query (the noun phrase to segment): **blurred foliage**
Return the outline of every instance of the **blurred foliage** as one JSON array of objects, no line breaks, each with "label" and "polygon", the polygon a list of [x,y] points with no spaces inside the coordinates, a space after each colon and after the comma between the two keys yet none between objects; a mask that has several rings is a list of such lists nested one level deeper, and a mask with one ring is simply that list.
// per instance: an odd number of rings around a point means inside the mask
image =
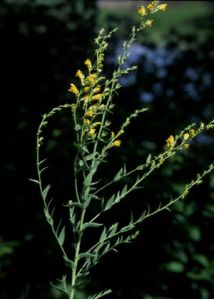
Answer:
[{"label": "blurred foliage", "polygon": [[[2,146],[3,194],[0,213],[2,242],[0,244],[0,298],[45,298],[62,296],[54,293],[48,282],[61,276],[63,265],[60,255],[43,216],[41,200],[37,190],[27,179],[34,176],[34,157],[35,133],[41,114],[58,104],[69,101],[66,91],[70,79],[81,66],[84,59],[92,54],[95,32],[97,11],[95,1],[37,0],[33,1],[3,0],[0,3],[0,33],[1,39],[0,58],[2,118],[3,138]],[[168,32],[167,20],[170,16],[170,10],[164,14],[166,26],[165,36],[158,39],[162,44],[157,44],[149,37],[156,28],[150,29],[142,39],[145,44],[138,43],[133,47],[129,62],[139,64],[138,71],[130,77],[121,79],[124,86],[119,96],[115,97],[117,115],[113,116],[113,126],[117,129],[119,125],[131,111],[143,105],[148,106],[150,111],[134,122],[123,138],[123,148],[112,151],[111,166],[100,172],[103,179],[111,176],[124,160],[131,168],[137,161],[145,159],[149,153],[156,153],[161,150],[168,136],[177,132],[189,123],[202,120],[208,121],[213,115],[213,19],[213,11],[211,6],[206,15],[194,20],[193,15],[197,1],[188,2],[193,31],[186,34],[186,24],[181,32],[177,25]],[[104,258],[101,264],[93,270],[91,282],[85,282],[86,290],[90,292],[112,287],[114,293],[110,296],[116,298],[214,298],[213,226],[214,204],[214,174],[199,187],[183,202],[178,203],[173,209],[172,214],[167,212],[144,223],[141,236],[132,245],[119,248],[119,254],[113,253]],[[106,215],[103,221],[112,222],[119,217],[120,223],[125,222],[131,210],[136,214],[147,206],[148,201],[152,207],[178,193],[185,182],[189,181],[196,173],[203,170],[213,158],[213,135],[207,134],[193,143],[187,152],[182,153],[146,181],[142,190],[138,191],[110,216]],[[57,117],[50,125],[46,133],[49,138],[47,148],[50,166],[49,176],[57,196],[56,201],[60,204],[71,197],[72,167],[72,126],[68,112]],[[120,20],[120,13],[114,16],[107,15],[105,27],[123,24],[126,29],[122,36],[117,36],[110,48],[114,55],[109,54],[106,64],[107,75],[112,69],[116,54],[120,49],[120,43],[133,21],[132,17]],[[199,28],[204,38],[200,39]]]},{"label": "blurred foliage", "polygon": [[[3,137],[2,144],[3,153],[2,160],[2,175],[3,196],[1,200],[0,221],[0,235],[4,241],[19,241],[19,246],[5,256],[1,257],[1,264],[10,259],[11,263],[7,267],[7,272],[1,267],[0,272],[4,272],[0,282],[0,297],[18,298],[23,297],[32,298],[52,297],[49,281],[54,280],[59,276],[61,263],[58,250],[43,217],[42,204],[36,188],[29,180],[35,173],[34,164],[35,138],[36,132],[42,113],[63,102],[67,101],[69,81],[75,74],[76,69],[87,56],[91,55],[93,49],[89,46],[93,44],[96,10],[95,2],[83,0],[74,1],[64,0],[2,0],[0,4],[0,31],[1,43],[0,52],[1,100]],[[63,139],[62,128],[69,123],[68,115],[60,115],[59,123],[52,123],[48,148],[54,152],[58,140]],[[68,162],[71,154],[64,148],[60,152]],[[10,244],[3,244],[2,249],[9,251]],[[67,140],[70,145],[73,140]]]}]

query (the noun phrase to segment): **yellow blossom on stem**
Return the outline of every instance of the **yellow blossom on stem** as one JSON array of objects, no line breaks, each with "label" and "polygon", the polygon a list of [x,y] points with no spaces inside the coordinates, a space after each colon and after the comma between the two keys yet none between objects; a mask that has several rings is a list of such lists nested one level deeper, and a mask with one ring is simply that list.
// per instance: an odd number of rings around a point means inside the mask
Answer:
[{"label": "yellow blossom on stem", "polygon": [[189,131],[190,137],[193,137],[195,134],[195,130],[194,129],[190,129]]},{"label": "yellow blossom on stem", "polygon": [[94,73],[90,74],[87,78],[87,83],[91,85],[93,85],[96,81],[97,76],[95,75],[97,74]]},{"label": "yellow blossom on stem", "polygon": [[79,92],[75,84],[71,83],[69,89],[67,90],[75,95],[78,95],[79,93]]},{"label": "yellow blossom on stem", "polygon": [[91,128],[87,133],[88,136],[90,137],[94,137],[96,132],[96,129],[95,128]]},{"label": "yellow blossom on stem", "polygon": [[84,66],[85,64],[88,69],[88,71],[90,71],[92,67],[92,63],[90,59],[86,59],[84,63]]},{"label": "yellow blossom on stem", "polygon": [[88,119],[84,119],[83,122],[84,126],[89,126],[90,124],[90,120]]},{"label": "yellow blossom on stem", "polygon": [[120,147],[122,142],[121,140],[115,140],[111,145],[111,147]]},{"label": "yellow blossom on stem", "polygon": [[103,94],[97,94],[93,96],[92,99],[95,100],[101,101],[103,97]]},{"label": "yellow blossom on stem", "polygon": [[150,12],[151,11],[154,9],[154,5],[153,2],[149,4],[148,3],[147,8]]},{"label": "yellow blossom on stem", "polygon": [[183,135],[183,140],[185,140],[189,139],[190,136],[188,132],[185,132]]},{"label": "yellow blossom on stem", "polygon": [[146,14],[147,14],[144,6],[141,6],[138,11],[138,13],[142,16],[146,16]]},{"label": "yellow blossom on stem", "polygon": [[85,116],[86,117],[92,117],[94,114],[97,108],[97,107],[98,106],[94,105],[92,106],[86,111]]},{"label": "yellow blossom on stem", "polygon": [[79,78],[81,82],[82,85],[84,82],[84,75],[81,70],[77,70],[76,75],[75,76]]},{"label": "yellow blossom on stem", "polygon": [[152,19],[148,19],[147,21],[146,19],[145,25],[151,27],[153,22],[153,20]]},{"label": "yellow blossom on stem", "polygon": [[170,135],[170,137],[166,139],[166,148],[169,149],[173,148],[175,141],[173,135]]},{"label": "yellow blossom on stem", "polygon": [[91,87],[89,86],[85,86],[87,87],[84,87],[83,91],[86,93],[90,91],[91,89]]},{"label": "yellow blossom on stem", "polygon": [[94,113],[95,112],[91,109],[89,109],[85,114],[86,117],[92,117]]},{"label": "yellow blossom on stem", "polygon": [[158,5],[158,9],[162,11],[165,11],[167,7],[167,4],[165,3]]}]

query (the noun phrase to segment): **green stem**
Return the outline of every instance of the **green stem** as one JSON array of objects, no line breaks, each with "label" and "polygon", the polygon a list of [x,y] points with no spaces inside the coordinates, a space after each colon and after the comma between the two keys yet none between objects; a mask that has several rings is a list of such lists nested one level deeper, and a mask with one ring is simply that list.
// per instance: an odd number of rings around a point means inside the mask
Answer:
[{"label": "green stem", "polygon": [[[43,196],[42,180],[41,176],[40,165],[40,146],[41,146],[39,141],[40,137],[41,127],[43,126],[43,122],[45,118],[43,118],[42,122],[41,122],[37,133],[36,148],[36,162],[37,172],[39,188],[40,192],[42,196],[43,201],[45,209],[48,211],[48,206]],[[61,243],[58,242],[59,245],[61,250],[64,257],[64,258],[68,260],[68,258],[67,254],[64,249]],[[55,231],[53,223],[52,222],[51,227],[52,231],[57,241],[58,241],[58,237],[56,231]]]},{"label": "green stem", "polygon": [[83,232],[82,228],[83,230],[84,219],[86,210],[85,207],[82,211],[80,220],[79,235],[79,236],[75,251],[74,262],[72,272],[71,289],[70,295],[70,299],[74,299],[75,297],[76,287],[75,287],[77,279],[77,273],[79,258],[81,243]]}]

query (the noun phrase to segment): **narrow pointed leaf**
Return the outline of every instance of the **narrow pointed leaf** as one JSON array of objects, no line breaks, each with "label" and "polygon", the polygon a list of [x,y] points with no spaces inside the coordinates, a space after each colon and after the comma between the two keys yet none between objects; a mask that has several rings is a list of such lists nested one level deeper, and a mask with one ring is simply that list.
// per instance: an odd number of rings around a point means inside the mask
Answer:
[{"label": "narrow pointed leaf", "polygon": [[47,195],[48,193],[51,187],[52,186],[48,185],[46,187],[42,192],[42,196],[45,201],[47,197]]},{"label": "narrow pointed leaf", "polygon": [[64,244],[65,238],[65,226],[64,226],[61,231],[58,237],[59,242],[62,246]]}]

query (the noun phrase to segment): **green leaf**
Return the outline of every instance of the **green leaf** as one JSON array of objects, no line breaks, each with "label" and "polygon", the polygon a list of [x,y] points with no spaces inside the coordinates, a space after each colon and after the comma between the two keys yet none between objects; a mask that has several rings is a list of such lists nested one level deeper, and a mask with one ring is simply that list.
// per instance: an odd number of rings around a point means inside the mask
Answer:
[{"label": "green leaf", "polygon": [[197,255],[193,255],[195,256],[193,257],[195,261],[202,265],[202,266],[207,267],[211,264],[210,263],[206,256],[205,256],[201,254],[195,254]]},{"label": "green leaf", "polygon": [[114,181],[118,181],[120,179],[123,172],[123,167],[122,167],[115,176],[114,179]]},{"label": "green leaf", "polygon": [[41,169],[40,169],[39,173],[40,172],[41,175],[47,168],[48,170],[48,166],[47,166],[45,167]]},{"label": "green leaf", "polygon": [[64,225],[58,237],[58,240],[61,245],[65,244],[64,243],[65,237],[65,227]]},{"label": "green leaf", "polygon": [[39,181],[35,179],[31,179],[30,177],[29,181],[34,182],[34,183],[39,184]]},{"label": "green leaf", "polygon": [[48,185],[46,187],[42,192],[42,196],[45,201],[47,197],[47,195],[48,193],[51,187],[52,186]]},{"label": "green leaf", "polygon": [[108,231],[109,231],[108,237],[109,237],[113,236],[116,232],[117,231],[118,223],[113,223],[115,224],[111,225]]},{"label": "green leaf", "polygon": [[82,203],[76,202],[71,201],[73,200],[69,200],[67,205],[66,203],[64,206],[67,207],[71,208],[72,207],[77,207],[82,208],[83,207]]},{"label": "green leaf", "polygon": [[49,215],[49,211],[45,208],[44,209],[44,213],[47,221],[52,227],[53,223],[53,220],[50,214]]},{"label": "green leaf", "polygon": [[196,241],[200,241],[201,239],[201,232],[199,228],[195,226],[191,226],[193,227],[189,227],[189,235],[192,240]]},{"label": "green leaf", "polygon": [[89,151],[87,147],[85,146],[84,146],[80,149],[83,151],[87,153],[89,153]]},{"label": "green leaf", "polygon": [[115,194],[111,196],[111,197],[107,202],[105,206],[104,210],[109,210],[112,206],[115,198]]},{"label": "green leaf", "polygon": [[104,227],[102,233],[101,233],[99,241],[100,241],[100,242],[105,240],[106,234],[106,227]]},{"label": "green leaf", "polygon": [[40,165],[46,161],[48,160],[46,159],[44,159],[40,161],[39,164]]},{"label": "green leaf", "polygon": [[93,295],[91,295],[87,298],[90,299],[99,299],[112,292],[112,290],[108,289],[109,290],[105,290]]},{"label": "green leaf", "polygon": [[85,177],[84,181],[84,185],[87,187],[91,185],[92,174],[90,173]]},{"label": "green leaf", "polygon": [[102,255],[107,254],[105,253],[109,252],[110,248],[110,243],[107,243],[107,244],[103,251],[102,250]]},{"label": "green leaf", "polygon": [[177,261],[173,261],[169,263],[166,265],[166,267],[167,269],[172,272],[179,273],[183,272],[184,270],[184,265],[181,263]]},{"label": "green leaf", "polygon": [[80,260],[82,258],[93,258],[94,256],[94,254],[85,252],[86,253],[80,253],[79,256]]},{"label": "green leaf", "polygon": [[149,154],[146,160],[146,164],[149,164],[151,161],[151,154]]},{"label": "green leaf", "polygon": [[71,260],[67,257],[63,256],[66,266],[71,267],[69,268],[73,269],[74,261]]},{"label": "green leaf", "polygon": [[90,223],[84,223],[82,229],[83,230],[87,229],[88,228],[97,228],[101,226],[103,226],[103,224],[101,223],[92,222]]},{"label": "green leaf", "polygon": [[87,161],[92,159],[96,156],[95,155],[93,152],[92,154],[90,154],[84,157],[85,161]]}]

